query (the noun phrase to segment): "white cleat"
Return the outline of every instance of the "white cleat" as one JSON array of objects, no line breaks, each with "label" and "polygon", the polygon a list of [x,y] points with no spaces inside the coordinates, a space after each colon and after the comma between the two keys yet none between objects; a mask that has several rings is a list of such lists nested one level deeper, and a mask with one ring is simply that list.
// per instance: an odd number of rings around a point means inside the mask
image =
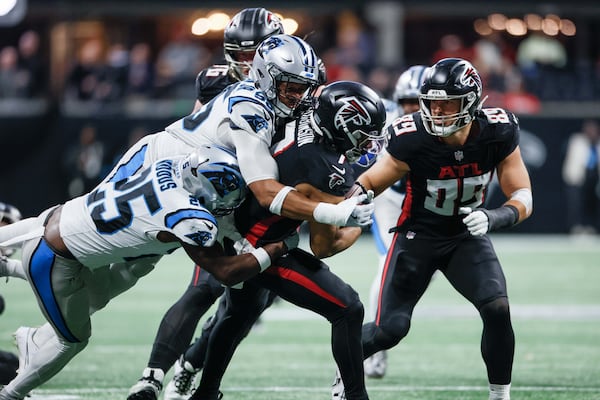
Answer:
[{"label": "white cleat", "polygon": [[145,368],[142,378],[137,381],[130,389],[128,395],[127,400],[157,400],[162,389],[162,381],[164,378],[164,373],[161,369]]},{"label": "white cleat", "polygon": [[365,376],[371,378],[380,379],[384,377],[386,373],[387,369],[387,353],[384,349],[372,355],[364,360],[364,368]]},{"label": "white cleat", "polygon": [[174,364],[174,374],[172,380],[166,385],[164,396],[164,400],[188,400],[191,396],[193,394],[195,379],[199,371],[192,366],[189,362],[184,360],[183,356]]},{"label": "white cleat", "polygon": [[339,369],[336,369],[336,371],[334,379],[331,390],[332,398],[332,400],[346,400],[345,390],[344,385],[339,372]]}]

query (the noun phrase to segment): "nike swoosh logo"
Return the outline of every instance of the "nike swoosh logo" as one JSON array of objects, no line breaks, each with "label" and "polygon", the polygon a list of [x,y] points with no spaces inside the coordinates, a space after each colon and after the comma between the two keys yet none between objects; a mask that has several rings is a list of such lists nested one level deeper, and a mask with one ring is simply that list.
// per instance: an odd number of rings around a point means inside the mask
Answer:
[{"label": "nike swoosh logo", "polygon": [[202,221],[209,230],[213,230],[215,228],[214,225],[205,221]]},{"label": "nike swoosh logo", "polygon": [[346,171],[346,169],[344,168],[340,168],[332,164],[332,166],[336,171],[342,175],[344,175]]}]

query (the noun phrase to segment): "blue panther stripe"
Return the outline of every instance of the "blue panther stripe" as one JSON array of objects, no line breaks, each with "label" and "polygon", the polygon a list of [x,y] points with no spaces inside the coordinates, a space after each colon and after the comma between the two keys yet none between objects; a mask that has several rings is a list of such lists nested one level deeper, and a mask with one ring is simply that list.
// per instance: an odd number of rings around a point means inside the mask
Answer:
[{"label": "blue panther stripe", "polygon": [[216,225],[217,223],[215,217],[207,211],[194,209],[185,209],[183,210],[179,210],[173,213],[168,214],[165,218],[165,225],[170,229],[171,229],[183,220],[188,219],[204,219],[210,221]]},{"label": "blue panther stripe", "polygon": [[51,275],[52,270],[56,256],[43,238],[32,255],[30,263],[30,273],[33,286],[42,302],[45,310],[47,314],[50,318],[53,326],[56,327],[64,338],[70,342],[74,343],[81,342],[70,331],[65,322],[52,290]]},{"label": "blue panther stripe", "polygon": [[120,165],[117,170],[114,176],[110,178],[110,182],[115,182],[124,179],[133,175],[142,168],[145,159],[147,148],[147,143],[137,152],[134,155],[131,159],[124,164]]}]

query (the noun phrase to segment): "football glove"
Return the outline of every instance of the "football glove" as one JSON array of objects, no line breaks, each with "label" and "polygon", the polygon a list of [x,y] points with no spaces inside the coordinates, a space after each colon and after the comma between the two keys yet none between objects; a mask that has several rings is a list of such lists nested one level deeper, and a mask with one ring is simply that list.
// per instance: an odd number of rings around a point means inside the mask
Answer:
[{"label": "football glove", "polygon": [[374,205],[372,201],[373,195],[365,194],[361,194],[357,196],[349,198],[337,204],[319,203],[313,212],[313,216],[317,222],[336,226],[367,227],[372,223],[371,217],[374,211]]},{"label": "football glove", "polygon": [[459,214],[466,215],[466,217],[461,221],[465,224],[471,235],[475,236],[479,236],[483,235],[487,233],[489,228],[489,220],[487,215],[483,211],[479,210],[474,211],[469,207],[461,207],[459,210]]}]

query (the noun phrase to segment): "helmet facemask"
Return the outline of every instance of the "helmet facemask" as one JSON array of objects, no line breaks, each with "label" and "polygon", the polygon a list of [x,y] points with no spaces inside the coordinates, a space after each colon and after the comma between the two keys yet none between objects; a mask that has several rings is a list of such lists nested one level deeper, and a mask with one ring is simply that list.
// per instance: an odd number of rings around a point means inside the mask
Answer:
[{"label": "helmet facemask", "polygon": [[[481,104],[477,95],[473,91],[463,95],[448,95],[442,90],[431,90],[426,94],[419,95],[419,100],[422,119],[424,126],[429,134],[441,137],[448,137],[469,124],[474,118],[475,111],[481,108]],[[459,110],[457,113],[445,115],[433,115],[431,108],[431,100],[437,100],[444,101],[457,99],[460,101]]]},{"label": "helmet facemask", "polygon": [[252,65],[252,61],[256,50],[256,46],[248,47],[244,47],[233,44],[224,44],[224,50],[225,57],[232,75],[239,81],[249,78],[250,69]]}]

